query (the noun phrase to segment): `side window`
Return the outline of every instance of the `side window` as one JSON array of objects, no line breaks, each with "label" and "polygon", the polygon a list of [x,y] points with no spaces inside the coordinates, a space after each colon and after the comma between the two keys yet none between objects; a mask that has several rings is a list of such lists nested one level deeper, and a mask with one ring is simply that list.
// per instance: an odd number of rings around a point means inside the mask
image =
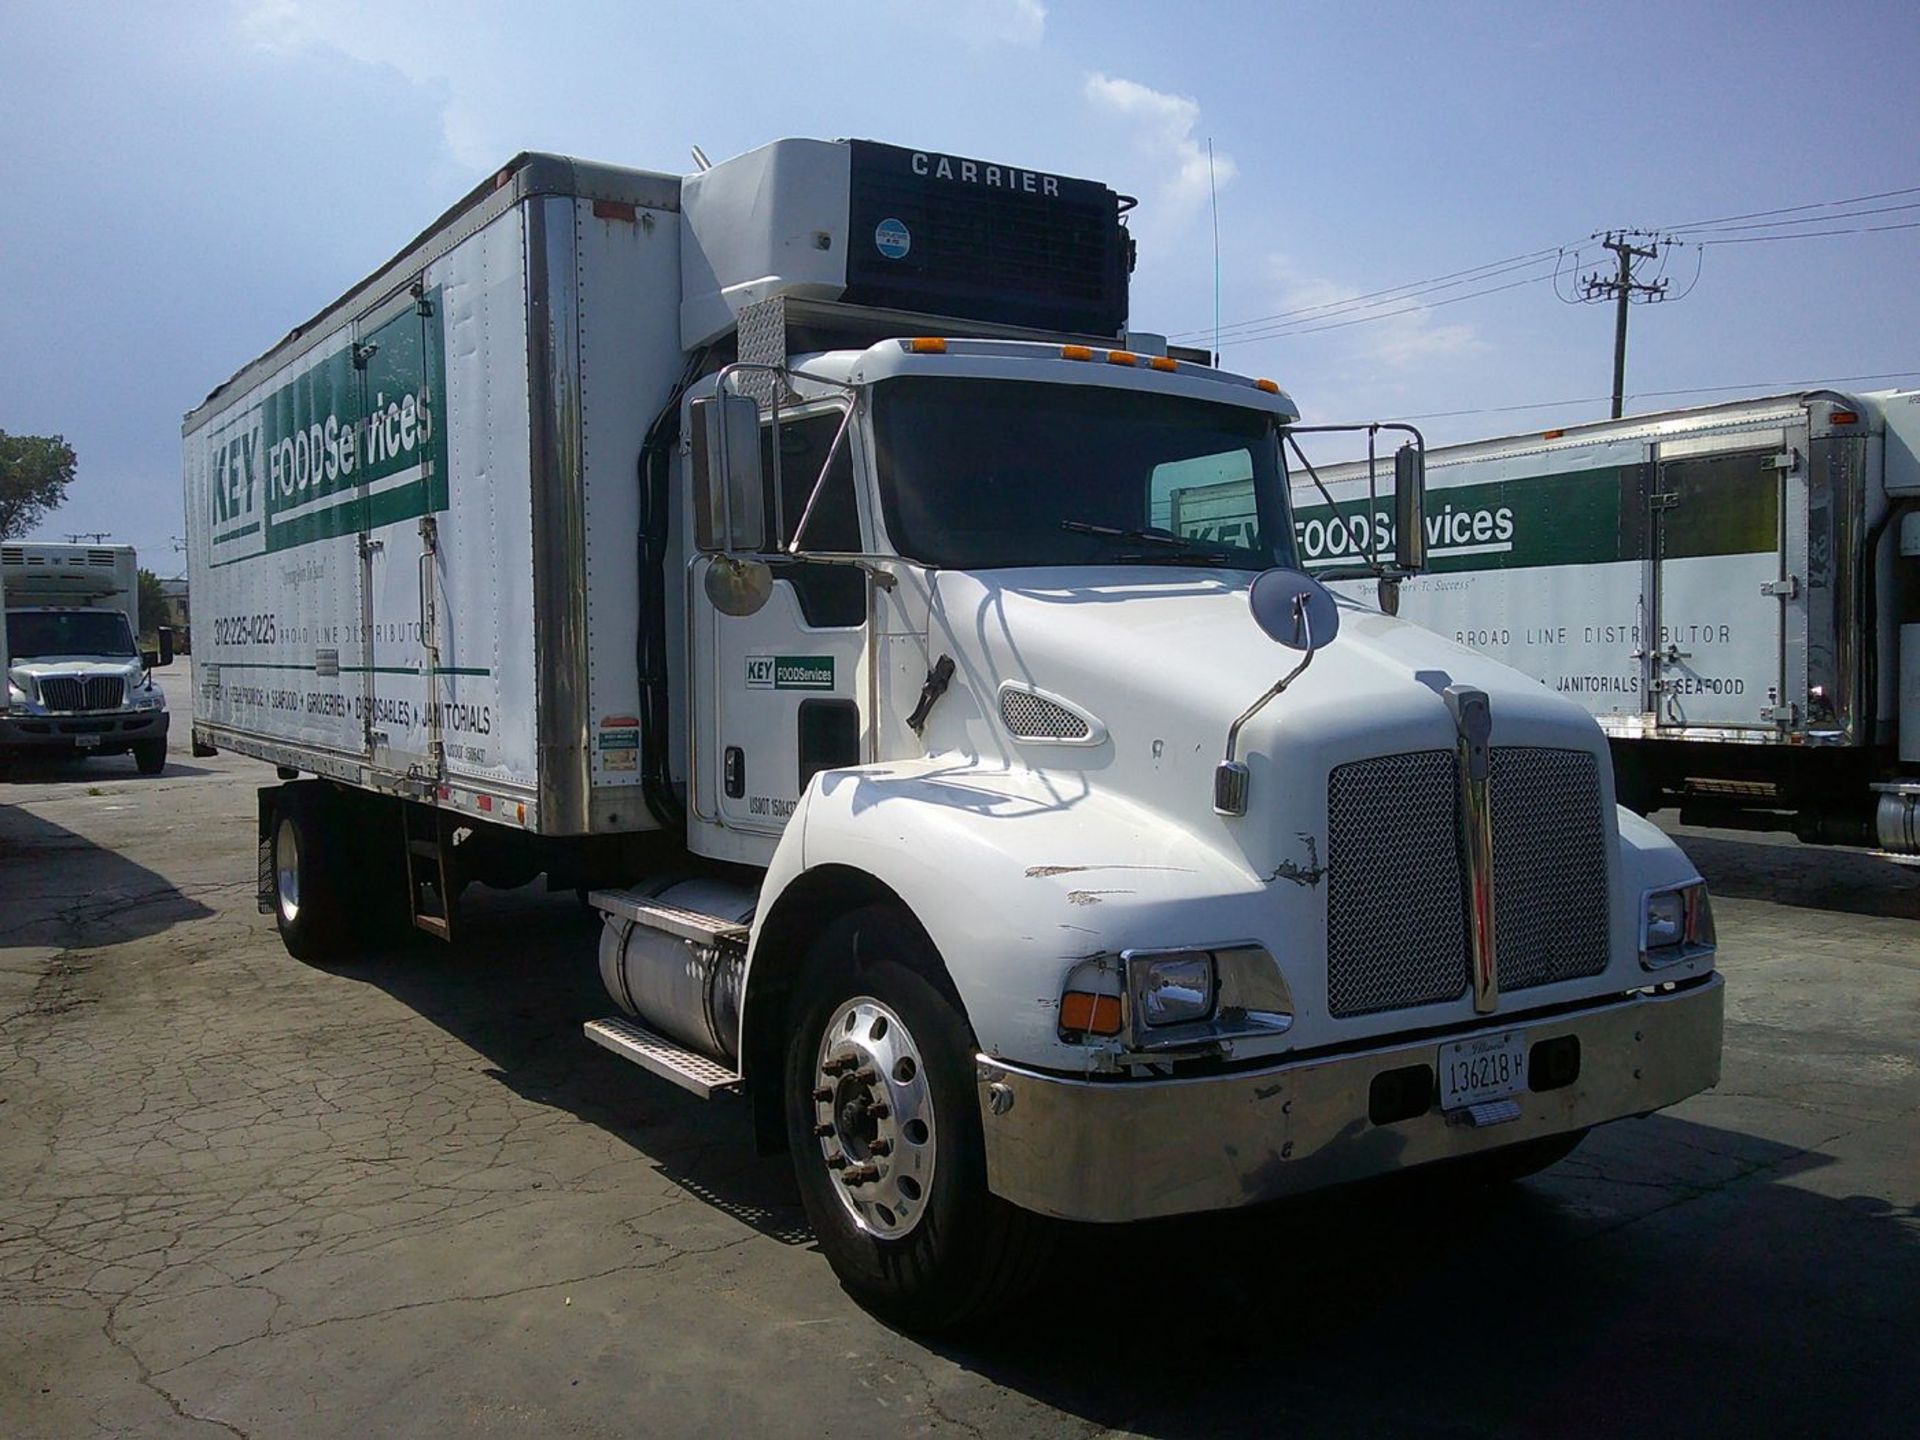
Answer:
[{"label": "side window", "polygon": [[1238,449],[1156,465],[1149,478],[1148,525],[1185,537],[1252,549],[1261,545],[1254,495],[1252,455],[1248,450]]},{"label": "side window", "polygon": [[[770,422],[762,428],[762,455],[769,496],[768,534],[778,536],[781,549],[792,541],[841,422],[842,412],[835,410],[795,418],[783,417],[778,433],[780,447],[777,490],[774,479],[773,428]],[[817,504],[804,536],[804,550],[825,553],[849,553],[863,550],[853,480],[850,443],[843,442],[834,456]]]}]

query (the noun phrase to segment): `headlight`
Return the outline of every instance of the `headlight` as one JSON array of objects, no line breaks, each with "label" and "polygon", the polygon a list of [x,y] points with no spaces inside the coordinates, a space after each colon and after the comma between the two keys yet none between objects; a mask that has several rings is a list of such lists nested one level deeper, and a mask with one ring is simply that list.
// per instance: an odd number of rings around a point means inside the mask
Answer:
[{"label": "headlight", "polygon": [[1206,951],[1156,957],[1137,957],[1132,964],[1132,987],[1141,1020],[1150,1028],[1202,1020],[1212,1013],[1214,1002],[1214,958]]},{"label": "headlight", "polygon": [[12,705],[23,705],[32,703],[32,697],[24,687],[9,678],[8,685],[8,703]]},{"label": "headlight", "polygon": [[1714,951],[1715,935],[1707,887],[1702,881],[1677,888],[1651,892],[1645,898],[1641,931],[1641,962],[1646,968],[1655,968]]}]

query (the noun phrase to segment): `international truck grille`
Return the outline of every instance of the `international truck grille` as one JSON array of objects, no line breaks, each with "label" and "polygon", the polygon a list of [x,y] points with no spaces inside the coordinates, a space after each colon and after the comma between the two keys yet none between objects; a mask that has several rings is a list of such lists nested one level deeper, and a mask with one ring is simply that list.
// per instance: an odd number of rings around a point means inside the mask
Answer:
[{"label": "international truck grille", "polygon": [[59,676],[44,678],[38,683],[42,702],[50,712],[116,709],[124,702],[124,676]]},{"label": "international truck grille", "polygon": [[[1349,1017],[1458,999],[1468,991],[1470,975],[1464,877],[1460,856],[1458,762],[1452,749],[1385,756],[1340,766],[1328,778],[1328,1002],[1331,1015]],[[1607,962],[1609,919],[1604,825],[1595,759],[1586,752],[1526,747],[1494,747],[1490,773],[1495,864],[1497,964],[1502,993],[1597,974]]]}]

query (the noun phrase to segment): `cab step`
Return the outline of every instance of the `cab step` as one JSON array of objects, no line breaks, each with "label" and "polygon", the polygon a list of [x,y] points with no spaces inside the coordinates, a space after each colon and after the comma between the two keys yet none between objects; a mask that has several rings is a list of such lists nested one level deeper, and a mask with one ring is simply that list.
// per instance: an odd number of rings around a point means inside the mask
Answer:
[{"label": "cab step", "polygon": [[743,1084],[742,1075],[625,1017],[612,1017],[585,1023],[584,1032],[589,1040],[690,1092],[708,1099],[719,1093],[739,1093]]},{"label": "cab step", "polygon": [[603,913],[627,919],[643,926],[699,944],[713,945],[728,942],[745,944],[751,928],[746,924],[621,891],[597,890],[589,894],[587,903]]}]

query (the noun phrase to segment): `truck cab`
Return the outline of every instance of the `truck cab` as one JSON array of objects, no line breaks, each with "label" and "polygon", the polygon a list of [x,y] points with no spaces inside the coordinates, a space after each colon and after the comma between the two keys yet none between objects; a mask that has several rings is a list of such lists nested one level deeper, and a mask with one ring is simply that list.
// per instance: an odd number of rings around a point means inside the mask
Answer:
[{"label": "truck cab", "polygon": [[137,571],[131,547],[92,547],[10,543],[0,548],[0,594],[4,595],[6,637],[0,655],[7,677],[6,706],[0,710],[0,770],[21,756],[132,754],[141,774],[158,774],[165,766],[169,715],[153,670],[171,661],[171,632],[161,626],[158,651],[144,655],[138,648]]}]

